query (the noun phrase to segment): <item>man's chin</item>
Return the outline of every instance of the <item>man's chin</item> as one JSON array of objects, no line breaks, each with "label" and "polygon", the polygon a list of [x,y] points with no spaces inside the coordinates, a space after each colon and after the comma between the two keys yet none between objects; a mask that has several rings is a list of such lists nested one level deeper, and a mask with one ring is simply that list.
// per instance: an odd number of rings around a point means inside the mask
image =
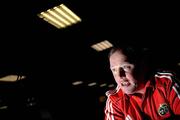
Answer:
[{"label": "man's chin", "polygon": [[125,89],[122,91],[126,94],[133,94],[135,92],[134,89]]}]

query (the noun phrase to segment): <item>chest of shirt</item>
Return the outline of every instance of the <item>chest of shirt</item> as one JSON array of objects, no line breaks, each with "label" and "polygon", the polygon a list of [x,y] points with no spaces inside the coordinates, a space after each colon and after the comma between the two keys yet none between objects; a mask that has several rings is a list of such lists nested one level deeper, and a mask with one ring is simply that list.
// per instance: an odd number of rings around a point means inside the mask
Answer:
[{"label": "chest of shirt", "polygon": [[157,119],[159,120],[169,118],[171,115],[169,104],[165,95],[160,91],[157,90],[153,92],[148,92],[149,96],[148,94],[147,97],[142,98],[138,96],[129,96],[128,98],[121,100],[120,106],[122,106],[122,111],[124,112],[125,118],[128,117],[128,119],[141,120],[141,119],[144,120],[145,118],[148,119]]}]

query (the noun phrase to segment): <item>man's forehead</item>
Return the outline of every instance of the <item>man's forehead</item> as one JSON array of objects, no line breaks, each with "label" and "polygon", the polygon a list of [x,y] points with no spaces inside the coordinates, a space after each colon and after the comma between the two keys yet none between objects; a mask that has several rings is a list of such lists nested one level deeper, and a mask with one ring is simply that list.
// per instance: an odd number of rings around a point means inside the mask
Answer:
[{"label": "man's forehead", "polygon": [[120,63],[115,65],[110,65],[110,69],[114,69],[125,66],[125,65],[129,65],[131,63],[127,62],[122,62],[124,63]]}]

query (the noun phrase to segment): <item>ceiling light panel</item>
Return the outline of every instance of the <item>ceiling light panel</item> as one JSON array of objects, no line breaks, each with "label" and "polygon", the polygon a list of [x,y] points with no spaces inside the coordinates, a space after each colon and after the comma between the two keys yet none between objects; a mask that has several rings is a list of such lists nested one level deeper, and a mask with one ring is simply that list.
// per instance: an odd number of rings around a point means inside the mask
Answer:
[{"label": "ceiling light panel", "polygon": [[65,28],[74,24],[76,24],[82,21],[80,17],[78,16],[71,10],[66,6],[63,4],[58,5],[60,6],[56,6],[52,8],[42,12],[38,14],[38,16],[47,22],[59,29],[64,28]]},{"label": "ceiling light panel", "polygon": [[91,48],[92,48],[99,52],[100,51],[102,51],[112,47],[114,45],[107,40],[105,40],[103,41],[92,45]]},{"label": "ceiling light panel", "polygon": [[12,75],[7,75],[3,77],[0,77],[0,81],[7,82],[14,82],[20,80],[22,80],[26,78],[26,76]]}]

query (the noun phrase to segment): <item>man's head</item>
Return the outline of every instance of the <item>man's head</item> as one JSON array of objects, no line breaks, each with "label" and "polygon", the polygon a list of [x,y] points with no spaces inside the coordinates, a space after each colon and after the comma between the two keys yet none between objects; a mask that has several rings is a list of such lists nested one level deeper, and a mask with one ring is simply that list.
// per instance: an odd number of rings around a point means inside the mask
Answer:
[{"label": "man's head", "polygon": [[141,49],[134,47],[130,47],[125,46],[121,47],[116,47],[112,48],[109,54],[109,58],[110,68],[113,74],[115,80],[118,85],[122,90],[123,92],[127,94],[131,94],[142,88],[145,82],[146,82],[145,75],[147,71],[148,73],[148,67],[142,49]]}]

